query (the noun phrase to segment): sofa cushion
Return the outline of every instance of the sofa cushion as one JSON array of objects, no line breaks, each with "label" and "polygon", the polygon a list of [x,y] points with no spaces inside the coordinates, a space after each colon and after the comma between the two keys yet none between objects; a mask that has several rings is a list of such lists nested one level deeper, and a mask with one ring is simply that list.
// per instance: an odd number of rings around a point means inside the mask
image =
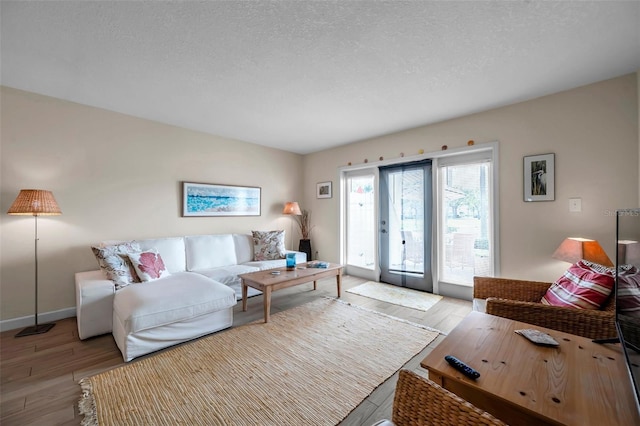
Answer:
[{"label": "sofa cushion", "polygon": [[239,274],[254,272],[258,271],[259,269],[255,267],[246,265],[231,265],[231,266],[216,268],[195,271],[198,273],[223,284],[230,285],[236,282],[240,282]]},{"label": "sofa cushion", "polygon": [[541,304],[572,308],[583,309],[600,309],[605,303],[613,290],[614,284],[614,269],[583,260],[581,260],[573,265],[554,283],[549,288],[541,300]]},{"label": "sofa cushion", "polygon": [[234,291],[225,285],[195,273],[187,272],[177,272],[168,277],[149,282],[129,286],[116,293],[114,300],[114,313],[123,325],[127,334],[168,324],[174,323],[231,307],[237,303]]},{"label": "sofa cushion", "polygon": [[277,260],[254,261],[245,263],[244,265],[256,268],[256,270],[264,270],[276,268],[281,267],[286,267],[286,259],[279,259]]},{"label": "sofa cushion", "polygon": [[141,250],[140,246],[136,243],[129,242],[119,243],[120,244],[93,246],[91,248],[96,258],[101,269],[105,274],[107,278],[114,282],[116,289],[119,289],[140,281],[132,264],[128,256],[129,253],[137,252]]},{"label": "sofa cushion", "polygon": [[135,269],[136,272],[141,281],[147,282],[167,277],[171,274],[167,270],[162,258],[160,254],[155,250],[148,250],[148,251],[133,253],[129,253],[128,256]]},{"label": "sofa cushion", "polygon": [[185,237],[185,242],[187,265],[187,271],[194,271],[232,265],[237,263],[234,240],[232,234],[221,234],[217,235],[209,235],[189,236]]},{"label": "sofa cushion", "polygon": [[277,231],[252,231],[252,235],[254,247],[254,260],[257,261],[281,259],[285,257],[284,230],[279,230]]},{"label": "sofa cushion", "polygon": [[253,240],[252,235],[246,234],[233,234],[234,243],[235,247],[237,264],[242,264],[248,262],[253,261],[254,257]]},{"label": "sofa cushion", "polygon": [[[241,274],[259,271],[257,267],[246,265],[234,265],[230,266],[205,270],[199,270],[196,272],[216,281],[220,282],[228,286],[234,290],[237,299],[240,300],[242,296],[241,289],[241,279],[237,276]],[[248,297],[262,293],[260,291],[249,287],[248,290]]]},{"label": "sofa cushion", "polygon": [[135,240],[141,248],[141,251],[146,251],[154,248],[160,254],[167,269],[171,273],[186,271],[186,264],[185,245],[183,237],[171,237],[169,238],[152,239],[142,240]]}]

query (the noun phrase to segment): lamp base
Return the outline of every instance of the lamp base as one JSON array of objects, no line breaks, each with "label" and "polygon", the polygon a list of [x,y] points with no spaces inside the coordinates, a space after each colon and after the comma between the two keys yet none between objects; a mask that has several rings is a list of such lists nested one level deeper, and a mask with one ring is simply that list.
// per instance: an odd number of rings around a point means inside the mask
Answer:
[{"label": "lamp base", "polygon": [[15,335],[15,337],[21,337],[40,334],[46,333],[54,327],[56,323],[49,323],[47,324],[42,324],[28,327],[24,329]]}]

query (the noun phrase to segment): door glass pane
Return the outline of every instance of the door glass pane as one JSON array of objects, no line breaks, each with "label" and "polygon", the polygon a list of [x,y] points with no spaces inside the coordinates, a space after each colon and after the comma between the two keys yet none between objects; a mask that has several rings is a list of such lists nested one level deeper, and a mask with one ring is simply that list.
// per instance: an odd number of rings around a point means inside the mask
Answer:
[{"label": "door glass pane", "polygon": [[375,241],[376,235],[374,202],[374,175],[367,175],[365,176],[355,176],[347,178],[347,189],[346,193],[347,201],[347,224],[346,228],[347,238],[346,242],[347,250],[347,264],[373,270],[375,266]]},{"label": "door glass pane", "polygon": [[392,171],[387,174],[388,204],[388,231],[389,235],[387,264],[390,271],[416,273],[422,274],[424,270],[424,219],[425,203],[424,172],[422,168],[415,169]]},{"label": "door glass pane", "polygon": [[473,275],[493,276],[492,241],[492,226],[490,206],[490,162],[443,166],[440,170],[440,192],[442,199],[440,234],[439,279],[448,282],[473,286]]}]

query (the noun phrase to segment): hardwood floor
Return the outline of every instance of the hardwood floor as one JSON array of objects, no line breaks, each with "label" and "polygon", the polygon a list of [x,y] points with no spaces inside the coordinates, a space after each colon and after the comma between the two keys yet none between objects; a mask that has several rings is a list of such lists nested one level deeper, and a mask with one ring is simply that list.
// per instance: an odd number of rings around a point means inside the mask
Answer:
[{"label": "hardwood floor", "polygon": [[[0,422],[3,426],[16,425],[79,425],[82,420],[76,406],[81,394],[78,383],[80,379],[115,367],[124,363],[111,335],[104,335],[82,341],[78,338],[75,317],[59,321],[50,332],[40,335],[15,338],[16,330],[7,331],[0,334]],[[342,299],[360,306],[435,328],[445,333],[451,331],[471,310],[471,302],[448,298],[444,298],[428,311],[423,312],[363,297],[344,291],[366,281],[357,277],[343,276]],[[383,418],[390,418],[397,373],[378,388],[366,399],[342,422],[341,426],[370,425]],[[279,312],[325,296],[335,297],[335,278],[319,281],[317,291],[312,291],[312,284],[306,284],[273,293],[271,313]],[[242,312],[240,302],[234,309],[234,327],[263,318],[262,301],[261,295],[248,300],[248,312]],[[444,338],[440,336],[403,367],[427,375],[419,366],[420,361]]]}]

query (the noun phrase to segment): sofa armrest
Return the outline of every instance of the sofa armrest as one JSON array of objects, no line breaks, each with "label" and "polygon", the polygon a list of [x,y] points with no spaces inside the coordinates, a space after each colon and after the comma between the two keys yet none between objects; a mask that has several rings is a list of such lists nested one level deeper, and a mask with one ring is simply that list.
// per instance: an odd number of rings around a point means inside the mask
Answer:
[{"label": "sofa armrest", "polygon": [[113,303],[115,291],[115,287],[113,282],[105,277],[101,270],[96,271],[80,272],[75,274],[76,295],[76,309],[78,333],[80,339],[84,339],[102,334],[108,333],[112,331],[113,312]]},{"label": "sofa armrest", "polygon": [[477,299],[487,299],[491,297],[530,302],[540,302],[540,301],[552,283],[502,278],[488,277],[476,277],[474,279],[474,292],[473,297]]},{"label": "sofa armrest", "polygon": [[527,323],[593,339],[605,339],[617,337],[617,333],[614,320],[614,313],[610,311],[579,309],[545,305],[539,303],[493,298],[487,298],[486,313],[514,320]]}]

